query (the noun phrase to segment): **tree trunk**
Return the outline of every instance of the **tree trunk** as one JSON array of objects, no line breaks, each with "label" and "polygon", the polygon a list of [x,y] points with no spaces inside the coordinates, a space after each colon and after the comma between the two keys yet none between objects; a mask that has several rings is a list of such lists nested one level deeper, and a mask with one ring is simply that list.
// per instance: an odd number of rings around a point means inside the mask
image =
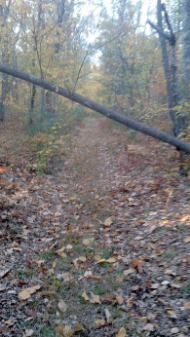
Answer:
[{"label": "tree trunk", "polygon": [[183,22],[182,31],[182,43],[181,62],[180,68],[181,76],[181,96],[182,100],[187,101],[190,99],[190,0],[183,0],[182,3],[181,9],[182,13],[182,24]]},{"label": "tree trunk", "polygon": [[4,73],[34,84],[45,89],[67,98],[82,105],[99,113],[128,127],[150,136],[157,139],[172,145],[190,154],[190,144],[189,144],[166,133],[155,129],[126,117],[123,115],[119,114],[114,111],[87,98],[76,93],[70,93],[68,89],[59,86],[54,83],[43,80],[42,79],[31,74],[29,74],[20,70],[14,69],[8,66],[0,65],[0,72]]},{"label": "tree trunk", "polygon": [[[184,130],[184,118],[176,113],[175,107],[179,104],[179,100],[178,93],[176,73],[177,72],[176,53],[176,38],[174,34],[172,29],[167,11],[164,3],[161,3],[161,0],[157,0],[157,12],[158,26],[154,25],[151,21],[148,20],[148,23],[158,32],[161,46],[162,54],[162,59],[163,65],[166,81],[168,100],[168,106],[170,118],[173,126],[172,131],[175,137],[181,137]],[[162,13],[164,13],[165,19],[169,34],[164,32],[163,28],[162,17]],[[167,39],[169,42],[169,51],[168,53],[166,41]]]},{"label": "tree trunk", "polygon": [[[37,57],[40,69],[41,76],[42,80],[43,78],[42,64],[41,55],[38,49],[39,37],[40,29],[44,29],[45,27],[44,22],[42,17],[43,13],[42,8],[42,0],[39,0],[38,7],[38,12],[37,27],[35,27],[35,21],[33,21],[34,29],[33,36],[34,42],[33,51],[32,70],[34,74],[35,72],[35,67],[36,63],[35,59],[35,55],[37,55]],[[36,91],[35,84],[33,83],[31,95],[29,103],[29,125],[31,126],[33,123],[33,114],[35,106],[36,95]],[[41,118],[42,120],[44,105],[44,94],[45,93],[41,92],[41,99],[40,106]]]},{"label": "tree trunk", "polygon": [[[9,5],[5,5],[5,8],[1,3],[0,8],[0,17],[3,22],[1,25],[1,35],[2,33],[1,39],[2,59],[2,63],[7,64],[9,63],[9,59],[8,40],[8,34],[6,30],[6,25],[9,12]],[[8,91],[9,93],[8,84],[8,78],[7,74],[3,74],[2,76],[1,85],[1,89],[0,108],[0,121],[3,122],[5,121],[5,113],[6,109],[5,105],[5,101]]]},{"label": "tree trunk", "polygon": [[32,84],[32,91],[29,104],[29,126],[32,126],[33,124],[33,115],[34,111],[35,103],[36,89],[35,84]]}]

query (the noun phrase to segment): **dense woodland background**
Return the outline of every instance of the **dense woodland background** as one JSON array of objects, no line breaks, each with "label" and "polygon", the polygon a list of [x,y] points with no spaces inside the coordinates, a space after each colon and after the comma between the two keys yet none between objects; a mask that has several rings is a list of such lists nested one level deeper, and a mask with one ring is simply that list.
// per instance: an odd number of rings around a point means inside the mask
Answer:
[{"label": "dense woodland background", "polygon": [[144,1],[140,0],[0,0],[0,226],[0,336],[5,337],[67,337],[72,336],[95,337],[188,337],[190,329],[190,179],[189,173],[190,133],[190,0]]},{"label": "dense woodland background", "polygon": [[[1,1],[0,7],[1,19],[1,63],[24,71],[67,88],[70,93],[77,92],[132,118],[161,128],[168,124],[167,132],[171,128],[175,137],[188,137],[189,95],[189,66],[190,62],[189,51],[189,1],[169,1],[162,5],[160,0],[153,4],[140,1],[111,1],[107,3],[100,1],[81,2],[61,0],[57,1],[10,1]],[[1,121],[5,120],[8,112],[19,111],[23,116],[27,115],[30,127],[41,129],[48,122],[57,121],[67,113],[68,119],[87,113],[83,108],[40,88],[11,78],[4,73],[1,77],[1,100],[0,105]],[[171,120],[171,125],[169,125],[168,112]]]}]

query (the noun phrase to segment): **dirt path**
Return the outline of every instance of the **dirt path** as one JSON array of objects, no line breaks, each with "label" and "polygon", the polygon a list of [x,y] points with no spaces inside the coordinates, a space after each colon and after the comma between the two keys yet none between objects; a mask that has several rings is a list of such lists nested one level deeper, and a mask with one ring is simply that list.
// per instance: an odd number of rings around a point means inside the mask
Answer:
[{"label": "dirt path", "polygon": [[[190,180],[179,177],[173,170],[173,154],[165,145],[160,152],[160,144],[149,141],[149,148],[145,142],[128,144],[127,140],[122,142],[120,135],[113,134],[111,127],[102,120],[88,118],[78,134],[70,139],[66,157],[61,159],[57,168],[57,177],[49,176],[36,177],[24,170],[16,183],[14,197],[15,205],[6,198],[7,205],[2,205],[1,221],[0,280],[0,332],[2,336],[55,336],[55,331],[58,336],[133,336],[188,336],[190,325],[190,261],[189,248],[190,244],[189,191]],[[1,185],[13,187],[15,182],[2,173]],[[12,201],[14,195],[9,194]],[[12,176],[18,176],[18,172]]]}]

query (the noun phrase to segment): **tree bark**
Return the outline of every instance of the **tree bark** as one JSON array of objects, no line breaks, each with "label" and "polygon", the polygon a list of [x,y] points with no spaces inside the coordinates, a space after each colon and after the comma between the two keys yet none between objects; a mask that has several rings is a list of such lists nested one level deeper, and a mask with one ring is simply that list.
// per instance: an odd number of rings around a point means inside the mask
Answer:
[{"label": "tree bark", "polygon": [[182,43],[181,62],[180,66],[181,78],[181,95],[182,100],[187,101],[190,99],[190,0],[183,0],[182,3],[181,9],[182,13],[182,24],[183,22],[182,29]]},{"label": "tree bark", "polygon": [[0,65],[0,72],[7,74],[31,83],[62,96],[80,104],[99,113],[128,127],[157,139],[163,142],[165,142],[178,148],[190,154],[190,144],[189,144],[166,133],[153,128],[133,120],[115,112],[115,111],[104,106],[76,93],[72,93],[67,89],[59,86],[54,83],[44,80],[31,74],[29,74],[20,70],[14,69],[8,66],[4,65]]},{"label": "tree bark", "polygon": [[[1,27],[1,41],[2,59],[2,63],[9,63],[9,48],[8,37],[8,33],[6,30],[6,26],[10,9],[10,0],[9,3],[4,6],[0,3],[0,18],[2,22]],[[5,103],[6,97],[9,91],[10,91],[10,87],[7,74],[3,74],[2,76],[1,85],[1,89],[0,108],[0,121],[3,122],[5,121],[6,104]]]},{"label": "tree bark", "polygon": [[[184,119],[182,116],[178,116],[176,112],[175,108],[179,103],[176,73],[177,72],[176,51],[176,38],[171,26],[168,14],[164,3],[161,3],[161,0],[157,0],[157,16],[158,22],[157,26],[153,24],[149,19],[148,23],[158,32],[159,36],[162,54],[162,60],[166,81],[167,92],[168,100],[168,106],[170,118],[172,122],[173,126],[172,131],[175,137],[181,137],[184,130]],[[165,33],[163,29],[163,24],[162,11],[164,14],[166,23],[169,33]],[[170,50],[167,50],[166,40],[170,41],[169,42],[169,46]]]}]

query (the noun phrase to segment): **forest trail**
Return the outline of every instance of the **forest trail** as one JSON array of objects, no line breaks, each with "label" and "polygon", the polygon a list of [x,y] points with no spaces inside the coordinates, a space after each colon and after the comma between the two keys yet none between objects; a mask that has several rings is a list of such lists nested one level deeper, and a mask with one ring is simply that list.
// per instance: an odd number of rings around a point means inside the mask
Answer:
[{"label": "forest trail", "polygon": [[160,144],[150,141],[147,148],[146,138],[139,142],[130,140],[128,134],[122,135],[103,119],[88,117],[69,138],[66,145],[64,141],[60,146],[60,152],[65,149],[66,155],[57,159],[55,174],[38,176],[27,171],[25,167],[13,171],[12,175],[2,172],[1,185],[7,192],[7,205],[2,203],[0,259],[1,263],[0,304],[1,315],[0,330],[2,336],[101,336],[140,336],[188,336],[190,320],[189,312],[190,302],[189,294],[190,284],[190,258],[189,251],[190,239],[189,194],[190,180],[178,176],[174,171],[173,152],[165,145],[160,152]]}]

